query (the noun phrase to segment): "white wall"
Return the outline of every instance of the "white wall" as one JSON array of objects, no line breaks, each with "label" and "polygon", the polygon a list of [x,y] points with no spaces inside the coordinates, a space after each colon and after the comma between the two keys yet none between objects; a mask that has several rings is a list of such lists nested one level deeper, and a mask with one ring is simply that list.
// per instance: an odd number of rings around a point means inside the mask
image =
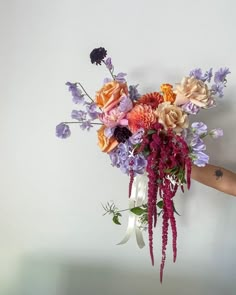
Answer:
[{"label": "white wall", "polygon": [[[109,217],[104,217],[100,204],[112,199],[122,208],[126,207],[128,178],[111,166],[108,157],[100,152],[96,144],[96,131],[85,134],[78,128],[74,128],[72,137],[66,141],[59,140],[54,134],[55,125],[60,121],[69,119],[73,105],[64,83],[68,81],[81,81],[92,95],[100,86],[106,70],[90,64],[88,55],[94,47],[104,46],[113,58],[117,71],[127,72],[129,83],[139,83],[141,92],[157,90],[162,82],[176,83],[195,66],[203,68],[229,66],[231,71],[225,97],[217,108],[198,115],[210,128],[222,126],[226,135],[216,142],[208,141],[208,150],[211,156],[211,162],[236,171],[235,150],[235,110],[236,81],[235,0],[164,1],[152,0],[141,1],[43,0],[1,0],[0,19],[1,40],[0,55],[1,106],[0,111],[0,168],[0,294],[16,295],[127,294],[221,294],[235,294],[236,262],[235,249],[236,199],[193,182],[191,190],[184,195],[178,193],[176,205],[182,216],[178,218],[178,245],[179,253],[176,265],[172,264],[170,250],[165,271],[164,286],[159,284],[160,247],[156,246],[156,267],[151,268],[148,247],[140,251],[133,240],[124,246],[116,246],[126,229],[126,218],[121,227],[113,225]],[[161,238],[156,233],[156,242]]]}]

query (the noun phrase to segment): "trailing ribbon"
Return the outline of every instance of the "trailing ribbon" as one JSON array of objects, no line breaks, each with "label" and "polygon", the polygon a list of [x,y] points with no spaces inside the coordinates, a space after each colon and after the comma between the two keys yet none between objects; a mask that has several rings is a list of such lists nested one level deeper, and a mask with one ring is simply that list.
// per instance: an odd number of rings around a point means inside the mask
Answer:
[{"label": "trailing ribbon", "polygon": [[[144,175],[137,175],[135,178],[132,186],[132,190],[131,195],[129,199],[129,209],[131,209],[135,207],[138,207],[146,203],[147,182],[147,178],[146,174],[142,174]],[[136,239],[139,248],[143,248],[145,245],[142,232],[139,226],[140,224],[139,220],[138,219],[139,217],[130,211],[127,229],[124,237],[118,245],[125,244],[130,238],[133,232],[135,231]]]}]

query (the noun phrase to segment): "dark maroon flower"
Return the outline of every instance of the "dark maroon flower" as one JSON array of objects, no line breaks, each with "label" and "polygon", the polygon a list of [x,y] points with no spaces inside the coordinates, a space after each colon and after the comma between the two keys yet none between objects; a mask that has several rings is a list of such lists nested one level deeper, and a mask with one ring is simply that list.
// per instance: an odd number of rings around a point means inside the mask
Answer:
[{"label": "dark maroon flower", "polygon": [[97,48],[93,49],[91,53],[90,54],[91,63],[93,64],[95,63],[97,65],[101,65],[102,60],[103,61],[107,54],[107,50],[106,52],[105,48],[101,47],[99,48]]},{"label": "dark maroon flower", "polygon": [[124,127],[117,126],[114,131],[113,135],[119,143],[124,143],[131,135],[132,137],[132,134],[130,130],[128,128]]}]

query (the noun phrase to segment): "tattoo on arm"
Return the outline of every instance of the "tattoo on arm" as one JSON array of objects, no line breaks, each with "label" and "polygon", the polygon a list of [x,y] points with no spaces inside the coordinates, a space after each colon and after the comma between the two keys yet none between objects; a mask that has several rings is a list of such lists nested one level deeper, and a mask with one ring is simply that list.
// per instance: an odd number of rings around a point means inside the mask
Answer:
[{"label": "tattoo on arm", "polygon": [[216,176],[216,180],[218,180],[223,177],[223,171],[222,173],[221,169],[216,169],[214,175]]}]

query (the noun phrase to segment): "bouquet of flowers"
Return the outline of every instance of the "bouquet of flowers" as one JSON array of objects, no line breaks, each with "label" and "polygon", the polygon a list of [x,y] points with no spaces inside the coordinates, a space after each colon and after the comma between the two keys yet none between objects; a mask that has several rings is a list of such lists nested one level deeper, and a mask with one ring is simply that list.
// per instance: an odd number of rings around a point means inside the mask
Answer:
[{"label": "bouquet of flowers", "polygon": [[[185,185],[190,189],[191,165],[204,166],[209,162],[209,156],[205,153],[206,147],[203,139],[208,135],[215,138],[223,135],[223,131],[219,128],[208,131],[206,124],[199,122],[189,123],[189,116],[194,116],[200,111],[216,106],[216,97],[223,97],[223,91],[227,82],[226,77],[230,72],[228,68],[221,68],[213,74],[212,68],[204,73],[200,68],[194,69],[178,83],[173,86],[167,83],[161,85],[160,90],[144,94],[138,93],[138,85],[128,85],[126,79],[126,73],[115,74],[114,68],[111,58],[107,56],[107,51],[101,47],[93,50],[90,55],[91,63],[98,65],[104,65],[110,73],[110,78],[105,78],[103,85],[94,96],[90,96],[80,82],[67,82],[68,89],[71,93],[73,102],[81,108],[72,111],[71,116],[74,121],[70,122],[63,122],[56,126],[56,135],[63,139],[69,137],[71,133],[69,124],[77,123],[82,130],[88,130],[95,126],[99,126],[97,132],[99,148],[109,155],[112,166],[116,167],[129,176],[129,208],[130,214],[129,223],[125,237],[120,243],[124,243],[129,239],[131,232],[135,229],[137,241],[140,248],[144,246],[142,235],[142,230],[147,228],[149,239],[149,246],[151,261],[154,265],[153,242],[153,229],[157,223],[157,219],[162,215],[162,258],[160,268],[160,281],[162,281],[166,255],[169,224],[172,232],[173,262],[177,256],[177,230],[175,216],[176,211],[173,200],[179,187],[183,192]],[[113,216],[113,220],[116,224],[120,224],[119,219],[123,210],[119,210],[114,204],[108,202],[104,209]]]}]

